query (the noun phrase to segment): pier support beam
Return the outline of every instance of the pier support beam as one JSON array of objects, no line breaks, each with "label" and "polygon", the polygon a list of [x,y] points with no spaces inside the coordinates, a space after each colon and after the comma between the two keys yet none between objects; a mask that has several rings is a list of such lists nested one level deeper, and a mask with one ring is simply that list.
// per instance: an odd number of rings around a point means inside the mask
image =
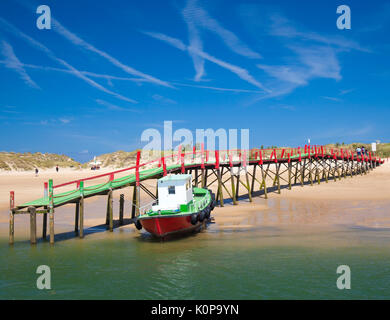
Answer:
[{"label": "pier support beam", "polygon": [[134,219],[136,215],[136,195],[137,197],[136,192],[136,186],[134,185],[133,189],[132,206],[132,211],[131,218]]},{"label": "pier support beam", "polygon": [[124,205],[124,194],[120,194],[119,207],[119,224],[122,225],[123,225],[123,221]]},{"label": "pier support beam", "polygon": [[232,196],[233,204],[236,205],[237,205],[237,200],[235,186],[233,170],[233,167],[230,168],[231,180]]},{"label": "pier support beam", "polygon": [[79,217],[80,205],[80,201],[77,201],[75,207],[75,226],[74,230],[76,235],[78,234],[79,222]]},{"label": "pier support beam", "polygon": [[[43,213],[42,230],[42,236],[43,240],[46,240],[47,234],[47,212]],[[47,206],[45,206],[44,209],[47,210]]]},{"label": "pier support beam", "polygon": [[53,181],[51,178],[49,181],[48,187],[49,185],[49,228],[50,240],[50,244],[54,245],[54,206],[53,187]]},{"label": "pier support beam", "polygon": [[79,201],[79,237],[82,238],[84,237],[84,197],[82,196]]},{"label": "pier support beam", "polygon": [[14,214],[11,209],[10,213],[10,217],[9,234],[9,244],[12,245],[14,244]]},{"label": "pier support beam", "polygon": [[135,204],[136,216],[138,217],[140,214],[140,186],[138,182],[138,185],[135,186],[135,196],[136,194]]},{"label": "pier support beam", "polygon": [[30,216],[30,243],[32,244],[36,244],[37,240],[37,236],[36,219],[36,208],[34,207],[28,207],[28,211]]},{"label": "pier support beam", "polygon": [[249,180],[249,176],[248,174],[247,167],[245,167],[246,182],[248,193],[248,197],[250,202],[254,201],[252,199],[252,192]]},{"label": "pier support beam", "polygon": [[221,173],[220,169],[217,169],[218,188],[218,196],[220,204],[220,207],[223,207],[224,205],[223,197],[222,186],[222,180]]},{"label": "pier support beam", "polygon": [[267,174],[264,170],[263,165],[261,165],[261,170],[262,182],[260,186],[260,191],[263,187],[264,189],[264,196],[266,200],[268,197],[267,193],[267,189],[266,180]]},{"label": "pier support beam", "polygon": [[108,194],[107,205],[106,223],[109,227],[109,231],[112,232],[113,230],[113,193],[112,189],[111,189]]},{"label": "pier support beam", "polygon": [[50,244],[54,244],[54,209],[51,209],[51,212],[49,214],[49,228],[50,240]]},{"label": "pier support beam", "polygon": [[256,169],[257,165],[256,163],[253,167],[252,176],[251,188],[250,192],[253,197],[254,190],[254,188],[256,177]]},{"label": "pier support beam", "polygon": [[14,244],[14,211],[13,213],[14,205],[14,191],[11,191],[10,194],[10,214],[9,219],[10,217],[9,228],[9,244],[12,245]]}]

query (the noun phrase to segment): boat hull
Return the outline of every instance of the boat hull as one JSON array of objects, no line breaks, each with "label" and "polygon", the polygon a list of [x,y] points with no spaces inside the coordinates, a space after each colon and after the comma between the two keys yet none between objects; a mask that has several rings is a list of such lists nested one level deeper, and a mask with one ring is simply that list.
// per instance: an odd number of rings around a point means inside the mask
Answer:
[{"label": "boat hull", "polygon": [[202,223],[198,221],[194,226],[191,222],[191,215],[181,215],[179,216],[161,216],[155,217],[145,218],[140,221],[143,228],[147,231],[155,236],[159,237],[163,237],[171,234],[180,233],[190,232],[200,227]]}]

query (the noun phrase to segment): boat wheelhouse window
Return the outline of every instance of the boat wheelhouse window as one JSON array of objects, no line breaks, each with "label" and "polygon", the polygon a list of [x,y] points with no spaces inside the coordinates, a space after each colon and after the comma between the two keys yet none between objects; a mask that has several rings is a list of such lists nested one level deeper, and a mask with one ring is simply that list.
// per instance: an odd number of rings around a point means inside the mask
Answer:
[{"label": "boat wheelhouse window", "polygon": [[186,186],[186,190],[190,189],[190,181],[187,181]]},{"label": "boat wheelhouse window", "polygon": [[168,194],[175,194],[175,186],[169,186],[168,189]]}]

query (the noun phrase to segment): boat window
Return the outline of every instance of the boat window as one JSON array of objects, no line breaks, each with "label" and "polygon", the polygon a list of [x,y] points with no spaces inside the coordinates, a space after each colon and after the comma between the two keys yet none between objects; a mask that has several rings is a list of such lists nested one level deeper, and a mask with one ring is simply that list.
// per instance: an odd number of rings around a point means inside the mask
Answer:
[{"label": "boat window", "polygon": [[168,189],[168,193],[171,194],[175,194],[175,186],[169,186]]}]

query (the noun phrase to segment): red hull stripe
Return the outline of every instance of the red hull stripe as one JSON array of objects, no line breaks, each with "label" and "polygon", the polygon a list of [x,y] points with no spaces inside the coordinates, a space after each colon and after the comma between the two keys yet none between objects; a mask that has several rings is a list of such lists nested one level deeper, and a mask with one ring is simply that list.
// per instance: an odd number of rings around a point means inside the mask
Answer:
[{"label": "red hull stripe", "polygon": [[199,226],[199,222],[195,225],[191,224],[191,215],[183,215],[185,216],[169,217],[156,217],[139,220],[145,230],[157,236],[164,236],[168,234],[184,231],[191,230]]}]

